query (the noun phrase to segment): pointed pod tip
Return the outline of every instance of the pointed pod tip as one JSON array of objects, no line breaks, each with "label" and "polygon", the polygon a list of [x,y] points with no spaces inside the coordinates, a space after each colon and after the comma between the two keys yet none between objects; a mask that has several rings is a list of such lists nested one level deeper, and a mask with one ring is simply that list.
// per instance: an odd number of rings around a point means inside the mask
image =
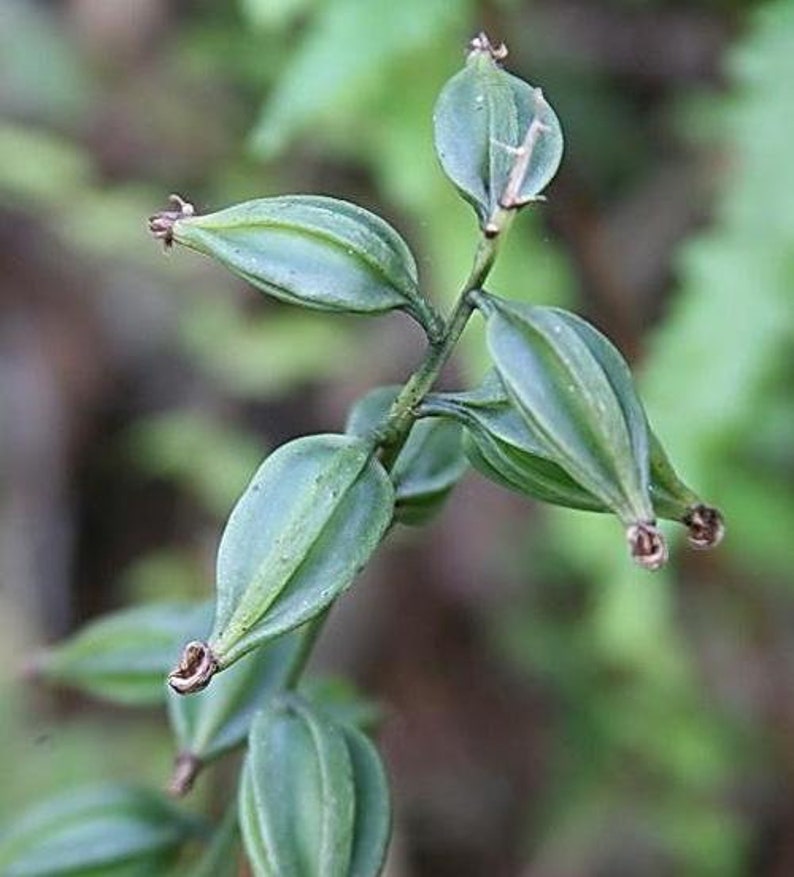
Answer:
[{"label": "pointed pod tip", "polygon": [[182,656],[178,665],[168,676],[168,684],[176,693],[184,695],[200,691],[207,687],[212,678],[218,669],[218,661],[208,644],[198,641],[192,641],[185,646]]},{"label": "pointed pod tip", "polygon": [[719,545],[725,534],[724,518],[718,509],[701,504],[690,507],[682,520],[689,531],[688,539],[690,546],[698,550],[708,550]]},{"label": "pointed pod tip", "polygon": [[172,246],[174,241],[173,228],[177,221],[194,215],[196,210],[193,205],[176,194],[171,194],[168,199],[173,208],[160,211],[149,217],[148,226],[150,233],[156,238],[163,241],[164,246],[167,250]]},{"label": "pointed pod tip", "polygon": [[668,561],[668,549],[663,535],[654,523],[641,522],[628,527],[626,534],[632,558],[642,567],[651,571],[659,570]]}]

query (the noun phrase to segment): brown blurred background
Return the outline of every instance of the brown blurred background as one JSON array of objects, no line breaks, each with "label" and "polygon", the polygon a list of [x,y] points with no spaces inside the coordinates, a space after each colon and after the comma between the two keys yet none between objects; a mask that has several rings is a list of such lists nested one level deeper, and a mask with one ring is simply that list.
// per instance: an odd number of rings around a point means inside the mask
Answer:
[{"label": "brown blurred background", "polygon": [[[99,775],[136,776],[162,785],[171,752],[162,719],[19,683],[17,672],[31,654],[104,611],[138,601],[209,594],[217,536],[234,499],[268,448],[300,433],[341,430],[348,405],[374,384],[403,380],[421,357],[420,333],[398,316],[374,319],[326,317],[271,303],[196,255],[164,252],[146,235],[145,220],[175,190],[206,211],[249,197],[286,192],[318,192],[348,198],[383,213],[413,245],[427,289],[445,307],[468,269],[476,225],[435,164],[430,119],[439,87],[461,64],[466,41],[481,28],[511,47],[507,67],[545,90],[567,133],[567,155],[545,203],[518,222],[490,286],[512,298],[572,306],[610,335],[636,364],[652,421],[686,477],[726,512],[729,538],[716,554],[693,555],[680,545],[669,571],[654,577],[631,569],[616,522],[537,506],[470,475],[453,495],[442,517],[424,531],[399,530],[333,615],[320,646],[317,666],[349,675],[386,709],[380,741],[392,777],[397,812],[391,871],[406,877],[618,877],[622,875],[789,875],[794,873],[794,346],[794,3],[717,0],[243,0],[228,3],[155,0],[0,0],[0,663],[0,818],[48,791]],[[480,327],[474,325],[445,381],[450,388],[475,379],[485,366]]]}]

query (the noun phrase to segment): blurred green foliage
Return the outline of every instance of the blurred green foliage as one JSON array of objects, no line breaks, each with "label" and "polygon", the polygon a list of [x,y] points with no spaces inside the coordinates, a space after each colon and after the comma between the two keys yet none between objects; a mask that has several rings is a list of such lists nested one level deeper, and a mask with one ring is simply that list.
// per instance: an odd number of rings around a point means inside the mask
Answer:
[{"label": "blurred green foliage", "polygon": [[[651,421],[688,480],[727,512],[728,538],[720,556],[678,562],[672,572],[649,577],[629,567],[615,522],[572,512],[532,512],[522,545],[496,535],[491,563],[514,588],[488,606],[487,630],[493,653],[547,699],[542,787],[526,804],[515,841],[530,874],[756,875],[766,830],[786,819],[791,719],[794,492],[793,310],[794,254],[794,172],[789,156],[794,128],[794,8],[790,2],[626,0],[595,5],[627,15],[711,15],[736,37],[722,66],[728,81],[659,86],[556,51],[531,24],[556,4],[426,0],[242,0],[237,4],[204,3],[175,13],[128,83],[122,62],[80,36],[81,21],[49,5],[4,0],[0,5],[0,184],[3,216],[34,222],[37,246],[51,249],[96,286],[95,307],[124,362],[156,370],[152,393],[132,411],[136,421],[113,446],[142,481],[155,479],[203,510],[199,524],[137,563],[120,587],[128,596],[196,596],[208,518],[214,533],[266,445],[284,436],[262,436],[262,415],[342,381],[356,391],[405,371],[386,334],[363,337],[362,323],[264,306],[198,258],[165,259],[144,236],[143,219],[176,187],[203,208],[280,191],[324,191],[380,209],[416,248],[422,280],[441,303],[450,301],[467,270],[476,226],[434,162],[430,119],[438,88],[460,62],[462,45],[482,25],[509,39],[516,69],[548,90],[561,118],[570,150],[550,206],[520,218],[491,281],[491,288],[515,299],[598,309],[587,293],[582,253],[571,249],[563,216],[546,226],[556,200],[605,215],[667,163],[690,162],[706,190],[699,229],[687,224],[667,291],[646,308],[659,320],[634,337]],[[4,685],[0,725],[4,775],[0,814],[93,775],[146,777],[156,784],[166,775],[169,744],[163,723],[91,712],[50,718],[53,710]],[[485,368],[481,327],[468,330],[459,374],[473,381]],[[331,415],[300,402],[288,430]],[[618,299],[617,314],[646,314],[640,297]],[[16,636],[0,652],[4,663],[32,646]],[[182,384],[164,370],[164,356],[178,360]],[[600,256],[628,260],[634,241]],[[0,606],[13,620],[12,596],[2,591]],[[597,248],[604,221],[587,243]]]}]

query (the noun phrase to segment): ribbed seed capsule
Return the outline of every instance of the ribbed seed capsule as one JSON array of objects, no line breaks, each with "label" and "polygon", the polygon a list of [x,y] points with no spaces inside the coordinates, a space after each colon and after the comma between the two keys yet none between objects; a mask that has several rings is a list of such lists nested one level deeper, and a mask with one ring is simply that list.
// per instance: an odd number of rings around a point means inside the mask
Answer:
[{"label": "ribbed seed capsule", "polygon": [[263,292],[282,301],[324,311],[375,314],[401,308],[416,318],[431,336],[438,331],[438,317],[419,290],[415,260],[406,244],[391,226],[375,214],[348,202],[321,196],[295,195],[251,200],[207,215],[196,215],[193,206],[177,196],[170,196],[175,208],[157,213],[149,219],[150,232],[167,246],[177,243],[211,257]]},{"label": "ribbed seed capsule", "polygon": [[657,530],[650,492],[650,452],[646,418],[628,368],[620,353],[604,336],[580,318],[560,309],[508,302],[480,291],[472,298],[487,319],[487,342],[496,370],[510,400],[540,445],[542,456],[559,466],[577,485],[617,515],[626,526],[632,557],[645,568],[658,569],[667,558],[663,535]]}]

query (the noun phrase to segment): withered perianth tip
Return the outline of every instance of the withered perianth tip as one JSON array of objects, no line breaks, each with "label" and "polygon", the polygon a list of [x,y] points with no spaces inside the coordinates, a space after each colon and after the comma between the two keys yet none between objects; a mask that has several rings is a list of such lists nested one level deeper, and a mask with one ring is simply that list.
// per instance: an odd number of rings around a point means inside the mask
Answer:
[{"label": "withered perianth tip", "polygon": [[182,656],[178,665],[168,676],[168,683],[173,690],[180,694],[189,694],[205,689],[218,669],[218,664],[214,654],[207,644],[199,641],[192,641],[185,646]]},{"label": "withered perianth tip", "polygon": [[193,205],[176,194],[170,194],[169,201],[174,207],[159,212],[149,217],[148,223],[149,231],[158,239],[162,240],[166,250],[173,245],[173,227],[176,221],[194,215],[195,210]]},{"label": "withered perianth tip", "polygon": [[508,53],[507,46],[503,43],[494,46],[488,37],[484,32],[481,32],[471,40],[469,46],[469,54],[478,53],[488,54],[496,62],[501,62],[507,57]]},{"label": "withered perianth tip", "polygon": [[632,558],[640,565],[649,570],[654,571],[660,569],[668,560],[668,550],[663,535],[654,524],[641,522],[628,527],[626,534]]}]

